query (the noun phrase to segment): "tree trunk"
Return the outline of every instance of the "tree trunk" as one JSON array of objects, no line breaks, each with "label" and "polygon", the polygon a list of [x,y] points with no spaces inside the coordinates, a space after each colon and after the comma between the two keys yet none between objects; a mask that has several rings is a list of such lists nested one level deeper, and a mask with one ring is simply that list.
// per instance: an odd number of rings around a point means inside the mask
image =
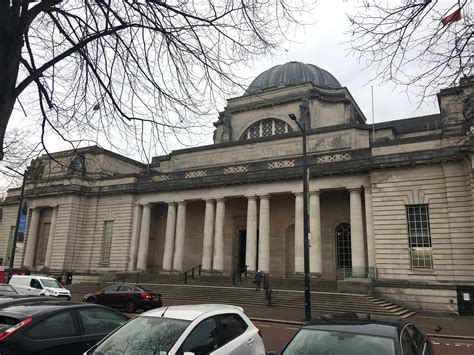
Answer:
[{"label": "tree trunk", "polygon": [[5,133],[16,100],[15,87],[18,75],[22,44],[22,34],[15,25],[19,19],[12,19],[13,14],[10,13],[9,1],[0,0],[3,4],[0,7],[0,160],[4,159],[4,150],[3,148]]}]

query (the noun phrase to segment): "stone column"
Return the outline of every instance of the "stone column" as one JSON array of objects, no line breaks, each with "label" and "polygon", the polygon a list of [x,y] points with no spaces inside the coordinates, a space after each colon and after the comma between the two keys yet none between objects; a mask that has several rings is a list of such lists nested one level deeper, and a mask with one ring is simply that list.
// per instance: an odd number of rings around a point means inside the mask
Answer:
[{"label": "stone column", "polygon": [[247,217],[246,243],[246,263],[248,267],[248,271],[252,272],[256,272],[257,254],[257,196],[248,196]]},{"label": "stone column", "polygon": [[369,277],[375,276],[376,262],[375,246],[375,242],[373,230],[373,217],[372,196],[372,192],[370,187],[364,187],[365,199],[365,208],[366,222],[367,244],[368,261],[369,271]]},{"label": "stone column", "polygon": [[23,264],[24,267],[31,268],[33,267],[34,258],[36,247],[36,240],[37,242],[39,223],[41,210],[38,208],[31,209],[32,213],[27,242],[24,259]]},{"label": "stone column", "polygon": [[140,233],[141,218],[142,210],[142,205],[136,204],[134,208],[133,217],[131,236],[130,247],[129,259],[128,270],[130,273],[136,269],[136,265],[138,252],[138,244]]},{"label": "stone column", "polygon": [[350,211],[351,239],[352,261],[352,277],[366,277],[365,247],[363,229],[362,205],[361,202],[361,189],[350,189]]},{"label": "stone column", "polygon": [[296,193],[295,196],[295,234],[294,236],[295,240],[294,244],[295,266],[295,273],[304,273],[304,240],[303,236],[304,232],[304,214],[303,193]]},{"label": "stone column", "polygon": [[258,269],[269,274],[270,270],[270,202],[269,200],[270,196],[266,195],[264,196],[260,196],[259,235],[259,262]]},{"label": "stone column", "polygon": [[143,204],[143,209],[141,223],[139,243],[138,249],[137,262],[137,270],[144,271],[147,269],[147,265],[148,251],[150,230],[151,214],[151,204]]},{"label": "stone column", "polygon": [[213,251],[213,270],[221,272],[224,270],[224,236],[225,214],[225,199],[218,199],[217,201],[215,223],[214,250]]},{"label": "stone column", "polygon": [[310,233],[311,237],[310,244],[311,245],[310,252],[310,272],[320,274],[322,273],[322,254],[321,227],[320,204],[320,191],[310,192]]},{"label": "stone column", "polygon": [[51,259],[54,242],[54,238],[56,225],[58,210],[58,206],[54,206],[53,208],[49,234],[48,237],[46,252],[44,264],[44,267],[49,268],[51,263]]},{"label": "stone column", "polygon": [[173,260],[175,239],[176,221],[176,202],[168,203],[168,208],[166,225],[165,240],[164,250],[163,257],[163,270],[172,270],[173,266]]},{"label": "stone column", "polygon": [[178,204],[176,231],[175,247],[173,259],[173,270],[183,271],[183,261],[184,253],[186,218],[186,201],[179,201]]},{"label": "stone column", "polygon": [[210,199],[211,200],[206,200],[204,226],[203,246],[202,253],[202,269],[206,271],[212,270],[213,241],[214,233],[214,217],[215,211],[214,200]]}]

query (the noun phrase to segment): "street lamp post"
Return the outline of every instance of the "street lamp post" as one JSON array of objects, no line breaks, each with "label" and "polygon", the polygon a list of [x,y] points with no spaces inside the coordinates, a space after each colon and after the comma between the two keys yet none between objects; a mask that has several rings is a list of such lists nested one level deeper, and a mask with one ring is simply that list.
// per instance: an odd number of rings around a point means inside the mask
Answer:
[{"label": "street lamp post", "polygon": [[308,178],[306,142],[306,127],[305,122],[301,126],[294,114],[287,115],[297,124],[302,133],[303,141],[303,205],[304,203],[303,211],[304,217],[303,217],[304,251],[304,286],[305,308],[305,321],[311,320],[311,301],[310,284],[309,247],[309,227],[308,204]]},{"label": "street lamp post", "polygon": [[20,220],[22,211],[24,195],[25,184],[27,176],[27,169],[23,174],[7,166],[6,168],[22,176],[23,178],[20,195],[20,199],[19,204],[18,211],[13,239],[12,244],[10,258],[9,262],[8,277],[8,282],[13,274],[14,261],[15,257],[16,249],[16,245],[18,238]]}]

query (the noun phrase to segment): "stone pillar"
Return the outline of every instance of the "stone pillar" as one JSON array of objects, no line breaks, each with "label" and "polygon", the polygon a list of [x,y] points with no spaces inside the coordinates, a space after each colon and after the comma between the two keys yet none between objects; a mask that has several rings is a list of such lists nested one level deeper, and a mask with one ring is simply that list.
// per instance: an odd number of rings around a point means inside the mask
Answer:
[{"label": "stone pillar", "polygon": [[183,271],[183,261],[184,253],[186,218],[186,202],[181,200],[178,204],[176,231],[175,247],[173,261],[173,270]]},{"label": "stone pillar", "polygon": [[165,240],[163,259],[163,270],[172,270],[173,266],[173,260],[175,239],[176,221],[176,203],[172,202],[168,204],[168,208],[166,225]]},{"label": "stone pillar", "polygon": [[31,209],[32,213],[27,242],[24,259],[23,264],[24,267],[31,268],[33,267],[34,258],[35,254],[37,237],[38,237],[38,230],[39,226],[40,214],[41,210],[38,208]]},{"label": "stone pillar", "polygon": [[270,196],[266,195],[264,196],[260,196],[259,235],[259,262],[258,269],[269,274],[270,270],[270,202],[269,200]]},{"label": "stone pillar", "polygon": [[147,269],[148,248],[149,244],[150,225],[151,219],[151,206],[152,205],[148,204],[143,205],[143,209],[141,223],[139,243],[138,249],[137,262],[137,270],[144,271]]},{"label": "stone pillar", "polygon": [[295,266],[295,273],[304,273],[304,240],[303,236],[304,232],[304,214],[303,193],[296,193],[295,196],[295,234],[294,236],[295,240],[294,244]]},{"label": "stone pillar", "polygon": [[214,224],[215,204],[214,200],[210,199],[211,200],[206,200],[204,226],[203,246],[202,253],[202,269],[206,271],[212,270],[213,241],[214,233]]},{"label": "stone pillar", "polygon": [[213,254],[213,270],[221,272],[224,270],[224,236],[225,214],[225,199],[222,198],[217,200],[215,223],[214,247]]},{"label": "stone pillar", "polygon": [[58,206],[54,206],[53,208],[49,234],[48,237],[47,246],[44,264],[44,267],[49,268],[51,263],[51,259],[54,242],[54,238],[57,219],[58,210]]},{"label": "stone pillar", "polygon": [[246,243],[246,263],[248,267],[248,271],[252,272],[256,272],[257,264],[257,196],[248,196],[247,217]]},{"label": "stone pillar", "polygon": [[310,233],[311,237],[310,244],[311,245],[310,252],[310,272],[320,274],[322,273],[322,254],[321,227],[320,204],[320,191],[310,192]]},{"label": "stone pillar", "polygon": [[140,233],[141,218],[142,210],[142,205],[136,204],[134,208],[133,217],[131,237],[129,258],[128,271],[131,272],[135,270],[136,266],[138,251],[138,244]]},{"label": "stone pillar", "polygon": [[352,261],[352,277],[366,277],[365,246],[364,240],[361,195],[361,189],[350,189],[350,211],[351,239]]},{"label": "stone pillar", "polygon": [[373,217],[372,196],[372,192],[370,187],[364,188],[365,198],[365,208],[366,222],[367,244],[368,261],[369,271],[369,277],[375,277],[376,262],[375,245],[375,240],[373,230]]}]

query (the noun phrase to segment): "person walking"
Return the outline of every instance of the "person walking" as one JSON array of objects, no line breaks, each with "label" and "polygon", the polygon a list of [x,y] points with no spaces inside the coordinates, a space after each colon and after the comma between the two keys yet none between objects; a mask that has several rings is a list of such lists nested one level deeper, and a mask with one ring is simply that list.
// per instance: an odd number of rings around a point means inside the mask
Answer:
[{"label": "person walking", "polygon": [[264,277],[264,275],[263,271],[257,271],[257,273],[255,275],[255,279],[254,283],[256,284],[256,291],[259,291],[261,287],[261,283]]}]

